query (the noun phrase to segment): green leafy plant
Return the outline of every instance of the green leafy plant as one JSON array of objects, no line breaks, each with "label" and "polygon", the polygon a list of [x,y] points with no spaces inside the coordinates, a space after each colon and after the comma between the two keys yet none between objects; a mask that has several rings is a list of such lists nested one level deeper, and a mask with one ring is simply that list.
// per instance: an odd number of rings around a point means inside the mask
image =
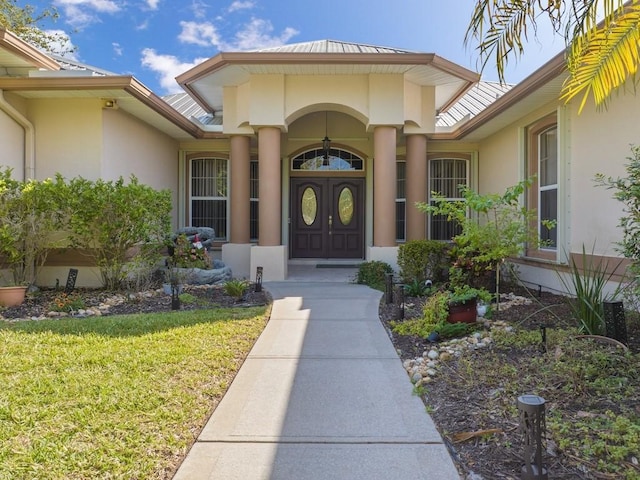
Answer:
[{"label": "green leafy plant", "polygon": [[453,290],[449,292],[449,302],[451,303],[458,304],[465,303],[471,300],[476,300],[485,303],[490,303],[492,296],[487,290],[475,288],[468,285],[463,285],[454,288]]},{"label": "green leafy plant", "polygon": [[[540,245],[535,219],[535,212],[521,205],[520,201],[527,188],[532,185],[534,179],[530,178],[508,188],[501,194],[480,194],[465,186],[460,187],[461,199],[453,201],[446,198],[437,192],[433,192],[433,200],[432,204],[418,203],[417,207],[422,211],[434,215],[442,215],[450,221],[455,221],[461,229],[461,233],[453,238],[460,260],[481,265],[496,272],[496,292],[499,293],[499,267],[506,258],[519,255],[525,245],[534,246]],[[542,221],[547,228],[555,228],[555,221]]]},{"label": "green leafy plant", "polygon": [[427,295],[431,288],[424,283],[416,279],[410,283],[404,285],[405,296],[416,297],[421,297]]},{"label": "green leafy plant", "polygon": [[443,273],[446,269],[446,257],[447,244],[436,240],[411,240],[399,246],[397,259],[401,277],[405,283],[414,283],[412,282],[424,283],[425,280],[430,279],[435,283],[443,280]]},{"label": "green leafy plant", "polygon": [[62,177],[58,176],[54,179],[21,181],[12,178],[12,169],[6,168],[0,172],[0,256],[11,272],[12,278],[9,283],[17,285],[29,285],[35,282],[38,271],[44,264],[50,252],[54,249],[66,245],[59,232],[66,230],[69,218],[69,193]]},{"label": "green leafy plant", "polygon": [[233,279],[224,283],[223,287],[225,292],[229,295],[238,300],[243,297],[250,285],[250,283],[245,280]]},{"label": "green leafy plant", "polygon": [[170,261],[172,266],[176,268],[192,268],[209,269],[211,261],[205,248],[195,246],[188,238],[185,234],[179,234],[176,238],[172,246],[173,253],[172,253]]},{"label": "green leafy plant", "polygon": [[[100,270],[103,286],[109,289],[119,289],[123,284],[126,272],[125,265],[132,254],[145,256],[148,251],[156,251],[170,234],[172,202],[170,190],[159,191],[140,183],[133,175],[127,184],[121,176],[116,182],[102,180],[92,181],[81,178],[72,179],[69,184],[72,213],[70,220],[70,243],[95,262]],[[152,255],[148,256],[150,260],[156,258]]]},{"label": "green leafy plant", "polygon": [[605,334],[604,311],[604,302],[613,300],[617,296],[619,289],[610,294],[605,294],[605,288],[622,262],[618,262],[612,270],[608,261],[595,262],[592,248],[591,255],[587,255],[583,244],[581,259],[581,268],[577,263],[575,258],[571,255],[568,279],[560,272],[556,270],[558,277],[566,290],[577,297],[569,302],[574,316],[579,320],[581,331],[594,335],[601,335]]},{"label": "green leafy plant", "polygon": [[78,294],[73,293],[69,294],[65,293],[61,293],[54,298],[51,303],[50,308],[52,311],[69,313],[70,312],[79,310],[85,308],[85,303],[81,296]]},{"label": "green leafy plant", "polygon": [[369,262],[364,262],[359,265],[355,283],[364,284],[379,290],[384,290],[386,274],[393,274],[393,268],[385,262],[379,261],[367,261]]}]

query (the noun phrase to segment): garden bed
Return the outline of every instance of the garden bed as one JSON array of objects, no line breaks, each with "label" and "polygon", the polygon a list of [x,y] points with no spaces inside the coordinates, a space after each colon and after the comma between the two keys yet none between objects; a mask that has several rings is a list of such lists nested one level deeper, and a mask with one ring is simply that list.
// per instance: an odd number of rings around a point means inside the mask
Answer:
[{"label": "garden bed", "polygon": [[[517,290],[517,295],[532,300],[513,305],[493,314],[490,321],[478,324],[482,337],[489,335],[488,328],[493,324],[509,324],[511,332],[500,329],[489,345],[479,349],[470,345],[463,354],[446,361],[436,361],[436,375],[415,391],[420,395],[449,448],[463,478],[484,479],[519,479],[523,460],[523,443],[518,428],[517,396],[525,394],[536,394],[545,398],[548,430],[545,459],[551,479],[640,479],[640,323],[636,317],[627,320],[628,352],[604,343],[576,338],[574,320],[564,297],[543,292],[539,297],[532,297],[528,292]],[[430,350],[437,350],[436,345],[418,337],[395,335],[390,323],[399,316],[399,306],[385,303],[383,298],[379,313],[401,358],[406,361],[422,357],[426,362]],[[424,298],[406,298],[405,319],[419,316]],[[546,353],[541,348],[540,325],[545,325],[548,339]]]}]

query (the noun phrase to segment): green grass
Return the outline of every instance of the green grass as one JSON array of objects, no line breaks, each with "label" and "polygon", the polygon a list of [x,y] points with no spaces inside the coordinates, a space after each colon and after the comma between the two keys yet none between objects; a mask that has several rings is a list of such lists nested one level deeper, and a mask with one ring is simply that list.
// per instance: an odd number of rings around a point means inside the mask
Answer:
[{"label": "green grass", "polygon": [[226,390],[239,366],[265,325],[265,307],[244,309],[223,309],[82,319],[69,319],[22,322],[0,326],[0,479],[167,479],[188,450],[211,412]]}]

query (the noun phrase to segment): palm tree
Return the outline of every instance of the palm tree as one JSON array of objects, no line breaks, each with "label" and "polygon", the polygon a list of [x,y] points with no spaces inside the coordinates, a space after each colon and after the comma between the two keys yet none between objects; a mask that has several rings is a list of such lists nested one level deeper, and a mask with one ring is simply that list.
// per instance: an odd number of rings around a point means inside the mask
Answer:
[{"label": "palm tree", "polygon": [[640,61],[640,0],[631,0],[625,3],[620,0],[547,0],[476,0],[472,18],[465,36],[465,44],[477,40],[482,70],[493,56],[495,60],[500,81],[504,81],[504,68],[509,57],[519,57],[524,51],[523,43],[531,32],[535,38],[538,21],[546,19],[551,23],[555,31],[564,35],[567,46],[567,67],[569,75],[563,86],[561,97],[566,102],[581,95],[580,112],[591,94],[596,106],[605,106],[612,93],[622,86],[630,77],[635,79]]}]

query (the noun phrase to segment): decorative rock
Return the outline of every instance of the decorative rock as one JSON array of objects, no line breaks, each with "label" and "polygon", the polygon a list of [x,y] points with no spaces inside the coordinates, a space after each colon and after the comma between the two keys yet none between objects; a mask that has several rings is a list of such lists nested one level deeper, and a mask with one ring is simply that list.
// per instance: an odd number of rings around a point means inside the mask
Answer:
[{"label": "decorative rock", "polygon": [[231,268],[227,267],[207,270],[198,268],[190,269],[176,269],[179,270],[183,270],[188,271],[188,283],[198,285],[202,285],[222,283],[231,280],[232,276]]},{"label": "decorative rock", "polygon": [[411,380],[414,384],[423,378],[421,374],[420,373],[416,373],[411,376]]},{"label": "decorative rock", "polygon": [[427,375],[428,375],[432,377],[436,375],[436,370],[432,369],[429,369],[426,371]]},{"label": "decorative rock", "polygon": [[439,356],[439,355],[438,351],[434,350],[430,350],[428,353],[428,358],[432,359],[433,360],[437,359]]}]

